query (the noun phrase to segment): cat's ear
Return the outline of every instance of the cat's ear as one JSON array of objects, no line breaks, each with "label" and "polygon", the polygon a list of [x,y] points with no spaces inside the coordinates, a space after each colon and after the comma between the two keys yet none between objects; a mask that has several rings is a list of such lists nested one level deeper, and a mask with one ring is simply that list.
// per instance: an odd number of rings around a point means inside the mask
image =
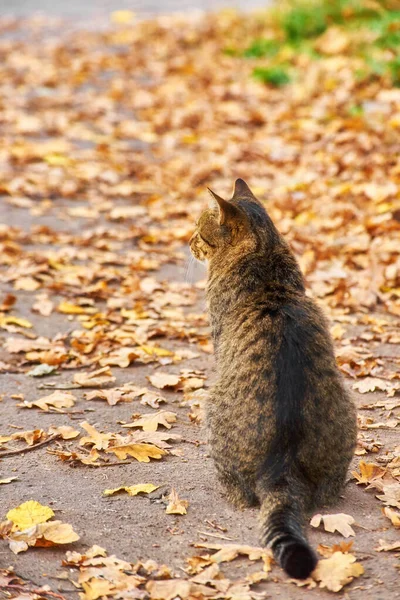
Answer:
[{"label": "cat's ear", "polygon": [[217,203],[219,208],[220,220],[220,225],[223,225],[233,221],[242,220],[243,218],[243,212],[236,206],[230,202],[225,200],[219,196],[209,188],[208,190]]},{"label": "cat's ear", "polygon": [[239,178],[235,182],[233,198],[231,199],[248,198],[255,199],[255,197],[247,184],[244,180]]}]

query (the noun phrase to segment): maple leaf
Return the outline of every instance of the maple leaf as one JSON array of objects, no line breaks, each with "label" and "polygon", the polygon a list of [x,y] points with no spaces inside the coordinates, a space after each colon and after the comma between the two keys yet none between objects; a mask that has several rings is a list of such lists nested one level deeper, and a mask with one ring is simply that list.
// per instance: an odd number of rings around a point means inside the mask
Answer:
[{"label": "maple leaf", "polygon": [[24,403],[20,406],[24,406],[28,408],[37,407],[47,412],[51,409],[58,411],[64,408],[69,408],[74,406],[76,399],[74,395],[68,392],[56,391],[51,394],[47,396],[43,397],[38,400],[31,402],[24,401]]},{"label": "maple leaf", "polygon": [[117,488],[104,490],[103,495],[108,496],[113,495],[121,491],[125,491],[131,496],[135,496],[140,493],[146,493],[144,494],[150,493],[156,490],[160,486],[155,486],[152,484],[136,484],[132,486],[122,486]]},{"label": "maple leaf", "polygon": [[177,493],[175,489],[172,489],[168,497],[169,502],[166,508],[166,514],[176,514],[183,515],[187,514],[187,508],[189,504],[188,500],[183,500],[179,498]]},{"label": "maple leaf", "polygon": [[129,456],[131,456],[140,462],[150,462],[150,458],[156,459],[160,459],[167,454],[167,451],[151,444],[141,443],[130,443],[132,444],[115,445],[106,449],[106,452],[112,452],[121,460],[125,460]]},{"label": "maple leaf", "polygon": [[24,530],[30,527],[47,521],[55,515],[51,508],[41,505],[38,501],[30,500],[9,511],[6,516],[7,519],[13,523],[14,527],[20,530]]},{"label": "maple leaf", "polygon": [[123,425],[124,428],[130,428],[141,427],[144,431],[149,432],[153,432],[157,431],[159,424],[165,427],[170,430],[172,426],[171,423],[176,423],[176,413],[171,412],[167,411],[160,411],[156,413],[151,413],[142,415],[134,422]]},{"label": "maple leaf", "polygon": [[356,557],[351,554],[344,554],[341,552],[336,552],[329,558],[320,560],[312,576],[315,580],[319,582],[321,588],[326,588],[331,591],[336,592],[340,591],[345,585],[351,582],[355,578],[360,576],[364,573],[364,569],[361,564],[356,562]]},{"label": "maple leaf", "polygon": [[310,524],[313,527],[319,527],[322,521],[324,525],[324,529],[329,532],[333,532],[337,531],[343,535],[344,537],[355,536],[355,533],[351,526],[355,521],[353,517],[349,515],[342,513],[337,513],[339,514],[325,515],[317,514],[312,517]]}]

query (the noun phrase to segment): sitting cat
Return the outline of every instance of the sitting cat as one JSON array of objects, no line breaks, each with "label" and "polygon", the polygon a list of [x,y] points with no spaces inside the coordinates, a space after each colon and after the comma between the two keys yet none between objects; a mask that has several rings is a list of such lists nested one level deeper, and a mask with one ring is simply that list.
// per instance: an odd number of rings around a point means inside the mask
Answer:
[{"label": "sitting cat", "polygon": [[217,381],[212,390],[207,409],[207,424],[212,455],[218,474],[230,500],[239,508],[261,503],[261,540],[272,551],[277,561],[290,576],[299,579],[307,578],[317,565],[317,559],[304,534],[305,514],[313,508],[336,500],[343,487],[356,442],[356,409],[344,386],[336,364],[327,322],[315,302],[306,296],[302,273],[288,245],[275,227],[263,206],[254,196],[244,181],[237,179],[232,200],[226,201],[211,192],[217,204],[214,209],[204,210],[189,244],[195,258],[208,261],[207,299],[217,366]]}]

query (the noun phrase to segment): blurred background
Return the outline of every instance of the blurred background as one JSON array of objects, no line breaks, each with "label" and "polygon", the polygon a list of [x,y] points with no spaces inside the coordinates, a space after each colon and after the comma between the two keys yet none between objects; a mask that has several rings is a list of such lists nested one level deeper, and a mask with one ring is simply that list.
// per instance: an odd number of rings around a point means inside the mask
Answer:
[{"label": "blurred background", "polygon": [[170,12],[184,12],[190,10],[200,10],[205,11],[216,10],[227,6],[244,10],[250,10],[255,8],[264,7],[269,4],[269,0],[89,0],[82,2],[82,0],[31,0],[0,0],[0,15],[27,16],[36,13],[43,13],[50,15],[85,20],[93,18],[106,18],[113,10],[132,10],[139,16],[147,17]]}]

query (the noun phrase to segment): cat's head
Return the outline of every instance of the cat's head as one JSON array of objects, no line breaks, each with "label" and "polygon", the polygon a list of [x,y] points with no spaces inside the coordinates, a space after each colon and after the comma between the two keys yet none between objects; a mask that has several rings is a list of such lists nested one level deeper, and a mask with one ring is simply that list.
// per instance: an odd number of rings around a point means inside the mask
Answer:
[{"label": "cat's head", "polygon": [[215,202],[215,206],[204,211],[197,222],[195,231],[190,241],[190,248],[194,257],[201,261],[205,260],[210,261],[215,255],[245,246],[247,251],[257,247],[261,244],[265,246],[279,242],[279,235],[261,203],[257,200],[247,185],[241,178],[235,181],[234,193],[231,200],[226,201],[213,192],[209,190]]}]

